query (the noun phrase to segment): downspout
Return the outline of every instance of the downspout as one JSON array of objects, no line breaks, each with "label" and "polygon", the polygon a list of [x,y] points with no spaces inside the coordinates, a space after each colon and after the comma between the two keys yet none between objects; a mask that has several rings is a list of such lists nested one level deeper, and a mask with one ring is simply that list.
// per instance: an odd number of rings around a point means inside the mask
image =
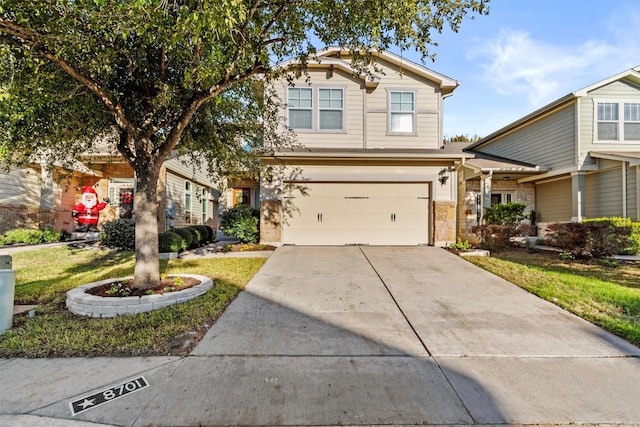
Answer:
[{"label": "downspout", "polygon": [[623,218],[627,218],[627,162],[623,160],[622,165],[622,216]]},{"label": "downspout", "polygon": [[362,110],[363,108],[363,149],[367,149],[367,136],[368,132],[367,117],[368,114],[367,109],[367,92],[366,83],[363,87]]}]

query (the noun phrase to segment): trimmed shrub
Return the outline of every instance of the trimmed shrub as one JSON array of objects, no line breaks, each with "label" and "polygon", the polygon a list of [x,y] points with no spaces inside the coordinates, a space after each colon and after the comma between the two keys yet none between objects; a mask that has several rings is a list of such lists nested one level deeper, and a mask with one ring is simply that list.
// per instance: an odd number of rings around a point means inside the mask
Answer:
[{"label": "trimmed shrub", "polygon": [[194,238],[194,234],[187,228],[178,228],[173,230],[173,232],[179,235],[182,239],[182,249],[186,249],[190,248],[193,244]]},{"label": "trimmed shrub", "polygon": [[602,218],[584,219],[582,223],[606,223],[618,228],[622,227],[623,228],[629,227],[631,230],[629,237],[628,237],[626,246],[619,251],[619,254],[624,255],[634,255],[640,252],[640,222],[633,222],[630,218],[612,217],[604,217]]},{"label": "trimmed shrub", "polygon": [[186,228],[191,232],[193,236],[192,247],[197,247],[201,245],[201,240],[203,236],[200,229],[197,228],[197,226],[193,225]]},{"label": "trimmed shrub", "polygon": [[211,226],[207,225],[203,225],[204,229],[206,230],[207,236],[207,242],[212,242],[214,241],[216,236],[214,230]]},{"label": "trimmed shrub", "polygon": [[102,230],[100,234],[100,240],[103,245],[121,250],[135,250],[135,220],[125,218],[121,218],[114,221],[105,222],[102,226]]},{"label": "trimmed shrub", "polygon": [[488,225],[477,226],[472,228],[472,232],[476,234],[481,248],[493,251],[500,251],[510,246],[510,240],[516,233],[515,227],[511,225],[507,225],[487,224]]},{"label": "trimmed shrub", "polygon": [[551,245],[559,247],[576,258],[607,258],[619,253],[627,247],[632,230],[631,226],[627,227],[621,226],[617,227],[610,221],[592,221],[580,223],[554,223],[549,225],[547,237]]},{"label": "trimmed shrub", "polygon": [[202,225],[192,225],[191,228],[192,229],[198,232],[199,237],[198,242],[201,246],[211,241],[209,237],[209,231],[208,231],[206,226]]},{"label": "trimmed shrub", "polygon": [[486,212],[485,216],[487,224],[502,225],[509,225],[516,227],[528,216],[525,213],[526,206],[524,203],[514,202],[499,204],[492,205]]},{"label": "trimmed shrub", "polygon": [[15,229],[6,232],[4,235],[0,235],[0,245],[5,245],[22,243],[27,244],[34,244],[47,243],[61,241],[62,237],[61,233],[51,230],[29,229]]},{"label": "trimmed shrub", "polygon": [[166,231],[159,234],[159,252],[180,252],[183,248],[183,238],[178,234],[173,231]]},{"label": "trimmed shrub", "polygon": [[220,227],[225,234],[238,238],[243,243],[257,243],[259,236],[259,210],[244,205],[240,205],[228,210],[222,214],[220,222]]}]

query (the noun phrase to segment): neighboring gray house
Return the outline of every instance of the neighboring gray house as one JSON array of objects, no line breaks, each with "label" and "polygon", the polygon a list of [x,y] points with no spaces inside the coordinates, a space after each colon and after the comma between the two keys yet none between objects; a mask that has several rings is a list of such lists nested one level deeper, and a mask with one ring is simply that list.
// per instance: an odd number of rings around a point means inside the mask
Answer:
[{"label": "neighboring gray house", "polygon": [[484,209],[495,203],[514,201],[524,201],[531,210],[535,210],[540,232],[544,233],[547,223],[579,221],[585,218],[613,216],[640,220],[640,202],[638,182],[640,182],[640,67],[636,67],[571,93],[500,129],[466,148],[475,158],[459,164],[460,176],[460,198],[465,209],[459,212],[459,233],[465,236],[481,217]]}]

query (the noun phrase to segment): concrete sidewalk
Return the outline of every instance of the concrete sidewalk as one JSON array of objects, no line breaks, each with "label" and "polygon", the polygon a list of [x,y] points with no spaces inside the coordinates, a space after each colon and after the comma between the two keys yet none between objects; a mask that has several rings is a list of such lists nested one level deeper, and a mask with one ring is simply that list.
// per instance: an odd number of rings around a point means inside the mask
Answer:
[{"label": "concrete sidewalk", "polygon": [[[0,360],[0,426],[69,425],[88,422],[122,426],[271,425],[396,425],[419,424],[455,425],[546,424],[640,424],[640,406],[637,402],[640,380],[640,349],[494,276],[441,249],[428,247],[283,247],[277,250],[188,357],[43,359]],[[80,413],[72,415],[72,401]]]}]

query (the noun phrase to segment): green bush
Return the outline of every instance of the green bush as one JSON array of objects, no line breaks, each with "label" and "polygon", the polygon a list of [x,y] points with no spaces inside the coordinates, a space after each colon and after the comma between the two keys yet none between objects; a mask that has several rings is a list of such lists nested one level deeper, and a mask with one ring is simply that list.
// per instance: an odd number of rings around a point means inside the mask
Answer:
[{"label": "green bush", "polygon": [[634,255],[640,252],[640,222],[633,222],[630,218],[612,217],[604,217],[602,218],[584,219],[582,223],[605,223],[617,228],[621,227],[624,228],[629,227],[631,231],[626,243],[626,246],[619,251],[619,254],[624,255]]},{"label": "green bush", "polygon": [[135,250],[135,220],[125,218],[121,218],[114,221],[105,222],[102,226],[102,230],[100,234],[100,240],[103,245],[121,250]]},{"label": "green bush", "polygon": [[199,237],[198,242],[201,246],[211,241],[211,239],[209,236],[209,231],[205,225],[192,225],[190,228],[198,232]]},{"label": "green bush", "polygon": [[257,243],[259,236],[259,210],[243,205],[239,205],[223,213],[220,220],[220,228],[226,234],[238,238],[243,243]]},{"label": "green bush", "polygon": [[27,244],[34,244],[47,243],[61,241],[62,237],[61,233],[51,230],[29,229],[17,229],[8,231],[4,235],[0,235],[0,245],[5,245],[22,243]]},{"label": "green bush", "polygon": [[525,203],[511,202],[510,203],[496,204],[487,209],[485,216],[487,224],[500,225],[509,225],[515,227],[517,227],[527,216],[524,211],[526,207]]},{"label": "green bush", "polygon": [[194,238],[194,234],[187,228],[178,228],[173,230],[173,232],[179,235],[182,239],[182,249],[186,249],[190,248],[193,244]]},{"label": "green bush", "polygon": [[159,252],[180,252],[183,248],[183,238],[178,234],[173,231],[166,231],[159,234]]}]

